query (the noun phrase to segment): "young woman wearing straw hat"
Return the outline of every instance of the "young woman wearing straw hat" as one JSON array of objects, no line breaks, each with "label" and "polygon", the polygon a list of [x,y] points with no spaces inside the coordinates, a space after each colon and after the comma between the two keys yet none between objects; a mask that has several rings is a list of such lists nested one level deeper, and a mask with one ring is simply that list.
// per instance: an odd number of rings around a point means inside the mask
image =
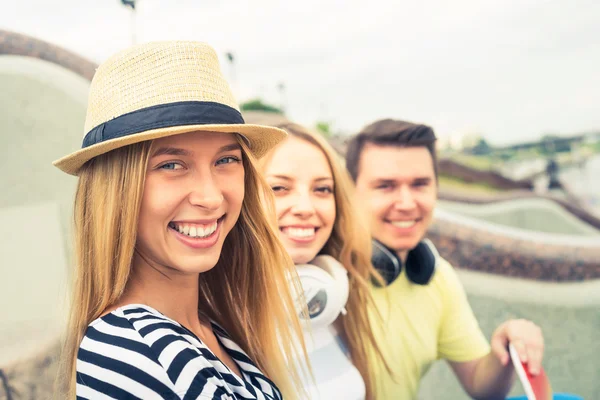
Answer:
[{"label": "young woman wearing straw hat", "polygon": [[370,238],[351,199],[351,183],[335,152],[323,138],[296,124],[284,123],[276,126],[287,131],[291,135],[261,160],[266,179],[274,193],[280,235],[287,250],[295,263],[302,285],[310,317],[305,338],[314,379],[305,379],[305,386],[312,399],[375,399],[375,394],[369,377],[372,368],[367,358],[372,350],[382,358],[371,329],[371,322],[367,310],[370,300],[368,280],[377,275],[370,262],[371,246]]},{"label": "young woman wearing straw hat", "polygon": [[245,124],[221,72],[215,52],[206,44],[191,42],[161,42],[140,45],[116,54],[99,67],[91,85],[82,149],[55,162],[56,167],[79,178],[75,203],[75,266],[70,320],[65,350],[65,368],[69,394],[82,399],[105,398],[131,398],[274,399],[298,397],[298,373],[285,362],[303,348],[300,323],[293,316],[294,303],[286,287],[294,268],[271,223],[265,215],[261,201],[269,201],[268,187],[256,171],[256,161],[286,136],[280,129]]}]

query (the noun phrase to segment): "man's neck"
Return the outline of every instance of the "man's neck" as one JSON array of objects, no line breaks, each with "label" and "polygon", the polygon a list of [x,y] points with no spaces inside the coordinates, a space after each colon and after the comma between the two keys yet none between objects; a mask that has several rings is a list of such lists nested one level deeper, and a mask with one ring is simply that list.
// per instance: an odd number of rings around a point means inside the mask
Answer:
[{"label": "man's neck", "polygon": [[401,259],[403,264],[407,263],[406,262],[407,257],[409,250],[401,250],[396,252],[397,256]]}]

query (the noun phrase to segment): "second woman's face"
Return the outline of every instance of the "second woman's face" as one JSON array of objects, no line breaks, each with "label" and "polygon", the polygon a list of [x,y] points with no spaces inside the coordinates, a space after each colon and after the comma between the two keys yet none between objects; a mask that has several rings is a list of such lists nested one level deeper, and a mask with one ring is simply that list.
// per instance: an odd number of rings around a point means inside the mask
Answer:
[{"label": "second woman's face", "polygon": [[306,141],[291,136],[278,146],[265,170],[265,176],[274,193],[280,235],[285,246],[295,264],[307,263],[313,259],[323,247],[331,235],[336,216],[336,207],[334,193],[334,182],[331,169],[325,154],[316,146]]},{"label": "second woman's face", "polygon": [[155,140],[148,164],[138,226],[137,250],[148,263],[184,273],[198,273],[211,269],[218,261],[225,238],[234,226],[240,214],[244,195],[244,167],[242,161],[242,150],[234,135],[225,133],[193,132]]}]

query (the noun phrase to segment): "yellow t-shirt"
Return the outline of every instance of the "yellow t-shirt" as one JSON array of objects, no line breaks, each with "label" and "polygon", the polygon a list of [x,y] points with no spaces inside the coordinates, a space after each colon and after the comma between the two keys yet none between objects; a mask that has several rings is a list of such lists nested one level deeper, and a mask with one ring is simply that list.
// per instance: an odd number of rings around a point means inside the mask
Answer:
[{"label": "yellow t-shirt", "polygon": [[411,400],[416,399],[420,379],[426,373],[433,362],[438,359],[445,359],[458,362],[474,360],[488,354],[490,350],[489,344],[481,331],[468,302],[463,288],[452,266],[439,256],[436,266],[436,271],[430,283],[424,286],[411,283],[404,272],[390,285],[384,288],[373,288],[372,292],[376,306],[382,316],[379,324],[377,316],[373,316],[373,328],[380,348],[395,375],[394,379],[389,375],[381,362],[375,362],[376,399]]}]

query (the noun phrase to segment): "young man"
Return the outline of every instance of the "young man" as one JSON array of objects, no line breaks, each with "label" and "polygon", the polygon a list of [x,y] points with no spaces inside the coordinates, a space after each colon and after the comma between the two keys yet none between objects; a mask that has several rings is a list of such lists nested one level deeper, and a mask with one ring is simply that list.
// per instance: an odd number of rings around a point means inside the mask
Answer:
[{"label": "young man", "polygon": [[[385,288],[372,290],[386,327],[378,332],[378,340],[395,376],[389,376],[382,366],[377,373],[377,398],[407,400],[416,398],[419,382],[434,361],[440,358],[447,360],[467,393],[475,399],[503,399],[512,386],[515,376],[507,349],[508,342],[513,343],[523,360],[528,360],[531,374],[539,373],[543,352],[543,337],[540,329],[531,322],[523,320],[510,320],[499,326],[492,335],[490,346],[481,331],[469,305],[463,288],[451,265],[441,257],[436,264],[436,271],[427,285],[418,285],[410,282],[405,271]],[[409,251],[415,248],[423,239],[430,224],[437,197],[437,173],[434,132],[430,127],[401,121],[387,119],[378,121],[366,127],[350,141],[346,155],[346,165],[355,183],[359,203],[369,215],[373,237],[405,261]]]}]

